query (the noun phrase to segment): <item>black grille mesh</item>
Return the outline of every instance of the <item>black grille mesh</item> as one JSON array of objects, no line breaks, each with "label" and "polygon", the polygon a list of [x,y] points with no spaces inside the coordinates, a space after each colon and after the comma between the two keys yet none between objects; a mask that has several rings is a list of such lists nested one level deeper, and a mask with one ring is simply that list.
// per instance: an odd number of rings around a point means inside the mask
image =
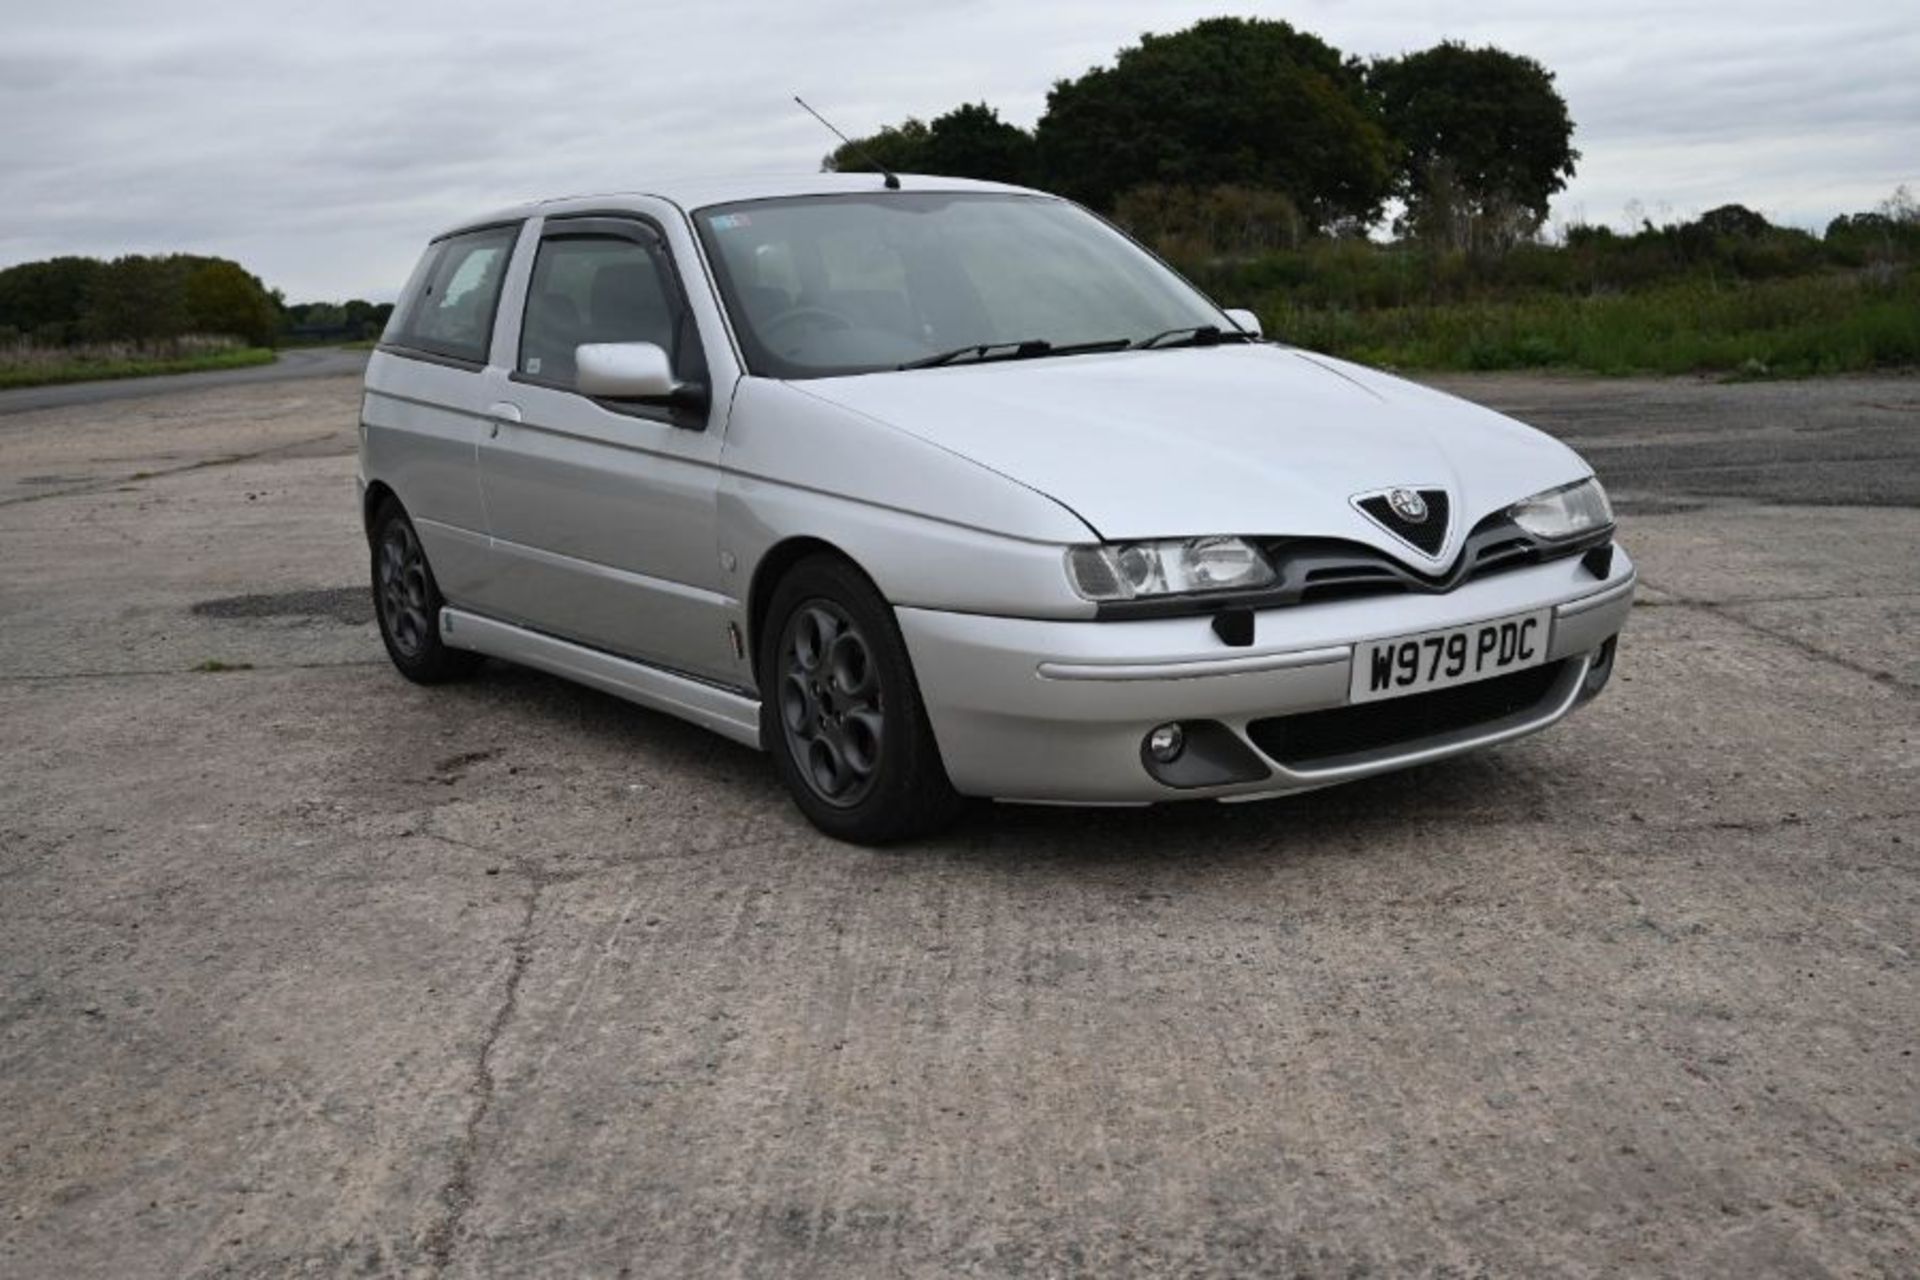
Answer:
[{"label": "black grille mesh", "polygon": [[1378,495],[1360,500],[1357,505],[1371,518],[1397,536],[1429,555],[1436,555],[1444,544],[1449,522],[1449,499],[1443,489],[1417,489],[1427,508],[1426,518],[1418,523],[1407,521],[1394,510],[1385,495]]},{"label": "black grille mesh", "polygon": [[1537,706],[1546,699],[1563,672],[1568,659],[1516,673],[1436,691],[1294,715],[1257,720],[1248,724],[1248,736],[1265,754],[1290,766],[1306,765],[1336,757],[1398,745],[1413,745],[1421,740],[1498,721]]}]

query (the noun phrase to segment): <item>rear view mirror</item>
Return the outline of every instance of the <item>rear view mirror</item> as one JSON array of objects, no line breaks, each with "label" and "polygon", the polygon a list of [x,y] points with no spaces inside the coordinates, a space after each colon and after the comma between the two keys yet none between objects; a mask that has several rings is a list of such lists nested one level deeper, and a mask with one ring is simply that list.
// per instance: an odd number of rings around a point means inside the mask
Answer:
[{"label": "rear view mirror", "polygon": [[1225,309],[1225,315],[1241,330],[1257,337],[1263,336],[1263,327],[1258,316],[1251,310],[1239,308]]},{"label": "rear view mirror", "polygon": [[667,353],[657,344],[646,342],[583,344],[576,348],[576,389],[584,395],[610,399],[662,399],[673,395],[678,389]]}]

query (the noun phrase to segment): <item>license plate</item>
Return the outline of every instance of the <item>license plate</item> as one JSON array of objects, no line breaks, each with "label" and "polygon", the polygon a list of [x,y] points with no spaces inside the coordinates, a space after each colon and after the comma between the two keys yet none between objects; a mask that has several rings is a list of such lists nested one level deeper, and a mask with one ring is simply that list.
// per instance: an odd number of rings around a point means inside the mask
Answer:
[{"label": "license plate", "polygon": [[1539,665],[1547,660],[1552,609],[1544,610],[1418,634],[1356,644],[1350,687],[1350,703],[1374,701],[1477,681]]}]

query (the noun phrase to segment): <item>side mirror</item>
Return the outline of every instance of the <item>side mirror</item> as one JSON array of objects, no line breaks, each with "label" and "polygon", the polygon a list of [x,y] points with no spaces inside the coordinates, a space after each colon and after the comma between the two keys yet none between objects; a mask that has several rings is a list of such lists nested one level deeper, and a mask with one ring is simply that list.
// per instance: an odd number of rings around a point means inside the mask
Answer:
[{"label": "side mirror", "polygon": [[1265,334],[1259,317],[1251,310],[1239,308],[1230,308],[1225,310],[1225,314],[1240,330],[1261,338]]},{"label": "side mirror", "polygon": [[583,344],[576,348],[576,389],[584,395],[612,399],[660,399],[672,395],[677,388],[668,355],[659,345],[646,342]]}]

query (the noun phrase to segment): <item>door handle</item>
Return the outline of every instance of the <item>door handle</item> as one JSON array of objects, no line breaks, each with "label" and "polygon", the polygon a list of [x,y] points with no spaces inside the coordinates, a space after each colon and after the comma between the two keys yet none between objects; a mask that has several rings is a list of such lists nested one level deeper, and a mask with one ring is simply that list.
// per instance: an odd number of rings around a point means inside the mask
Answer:
[{"label": "door handle", "polygon": [[516,424],[522,422],[522,414],[517,405],[509,402],[497,402],[489,406],[488,413],[490,421],[489,438],[497,438],[502,422]]}]

